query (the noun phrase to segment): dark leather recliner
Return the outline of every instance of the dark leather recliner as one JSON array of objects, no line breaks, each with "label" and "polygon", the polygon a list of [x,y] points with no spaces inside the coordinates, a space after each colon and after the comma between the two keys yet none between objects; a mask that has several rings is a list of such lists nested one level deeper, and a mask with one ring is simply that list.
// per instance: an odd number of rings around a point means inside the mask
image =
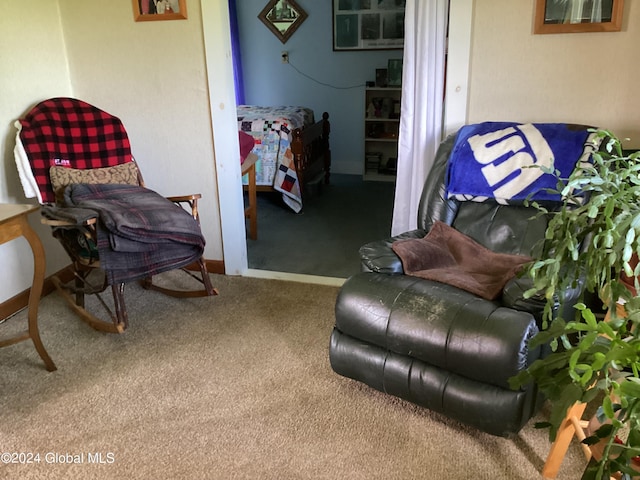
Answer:
[{"label": "dark leather recliner", "polygon": [[[489,301],[452,286],[403,274],[402,262],[390,247],[396,239],[423,238],[436,221],[442,221],[495,252],[530,256],[535,245],[544,235],[548,219],[534,216],[537,212],[533,207],[500,205],[494,202],[463,202],[445,199],[445,173],[448,160],[455,138],[453,134],[441,144],[423,190],[418,216],[418,229],[393,238],[367,244],[359,250],[364,271],[349,278],[339,292],[335,310],[336,321],[330,342],[330,363],[335,372],[497,436],[510,436],[518,432],[537,411],[543,401],[534,384],[515,390],[510,388],[509,379],[546,353],[547,348],[529,348],[529,341],[539,330],[544,302],[539,298],[524,299],[521,294],[531,286],[528,277],[516,277],[507,284],[499,300]],[[574,290],[561,292],[563,309],[571,308],[582,291],[579,284]]]}]

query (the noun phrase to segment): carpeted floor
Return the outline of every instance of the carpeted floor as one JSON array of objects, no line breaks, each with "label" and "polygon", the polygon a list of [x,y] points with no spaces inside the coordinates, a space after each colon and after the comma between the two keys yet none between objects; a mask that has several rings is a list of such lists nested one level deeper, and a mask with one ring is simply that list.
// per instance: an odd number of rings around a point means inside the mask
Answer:
[{"label": "carpeted floor", "polygon": [[330,184],[313,187],[304,200],[303,212],[297,214],[283,204],[280,193],[259,192],[258,197],[258,240],[247,239],[249,267],[254,269],[331,277],[346,278],[360,271],[358,250],[364,243],[390,237],[394,190],[393,182],[381,182],[363,181],[361,176],[332,174]]},{"label": "carpeted floor", "polygon": [[[340,376],[332,372],[327,356],[337,287],[213,275],[213,283],[221,291],[218,297],[177,300],[130,285],[126,291],[131,327],[119,336],[96,332],[73,316],[56,293],[42,300],[39,313],[43,341],[59,370],[48,374],[29,342],[0,349],[0,451],[39,454],[39,464],[0,464],[0,478],[21,479],[351,479],[415,479],[536,480],[549,447],[545,431],[534,429],[532,420],[515,439],[494,438]],[[578,445],[572,445],[558,480],[577,480],[584,465]],[[0,326],[1,335],[25,325],[24,311]]]}]

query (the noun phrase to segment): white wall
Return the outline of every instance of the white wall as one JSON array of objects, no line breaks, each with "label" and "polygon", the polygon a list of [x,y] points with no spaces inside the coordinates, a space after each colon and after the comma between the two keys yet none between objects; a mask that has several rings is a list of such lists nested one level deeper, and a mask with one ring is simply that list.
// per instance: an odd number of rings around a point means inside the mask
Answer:
[{"label": "white wall", "polygon": [[[0,0],[0,46],[0,150],[2,157],[0,164],[0,201],[8,203],[38,203],[34,200],[26,200],[17,173],[13,155],[16,131],[13,122],[39,101],[54,96],[71,94],[71,87],[57,2],[48,0],[32,0],[28,2],[7,0]],[[0,277],[0,302],[8,299],[30,287],[32,281],[33,267],[31,250],[23,238],[0,246],[0,263],[4,272]],[[56,240],[52,238],[49,229],[40,224],[40,214],[31,214],[29,220],[40,236],[46,249],[48,275],[69,264],[67,256]]]},{"label": "white wall", "polygon": [[638,49],[640,42],[640,1],[630,0],[625,1],[622,32],[533,35],[533,1],[493,0],[476,0],[473,26],[471,71],[468,118],[470,122],[495,120],[571,122],[589,124],[611,129],[621,138],[631,137],[627,147],[640,148],[640,101]]},{"label": "white wall", "polygon": [[473,20],[474,0],[451,0],[449,4],[449,37],[447,53],[443,126],[443,138],[456,131],[467,122],[467,111],[469,90],[471,49],[471,37],[473,29]]}]

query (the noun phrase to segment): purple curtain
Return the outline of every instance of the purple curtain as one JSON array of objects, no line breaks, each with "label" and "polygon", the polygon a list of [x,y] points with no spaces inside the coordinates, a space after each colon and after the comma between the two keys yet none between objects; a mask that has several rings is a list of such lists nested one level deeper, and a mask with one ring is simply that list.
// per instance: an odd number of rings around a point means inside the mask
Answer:
[{"label": "purple curtain", "polygon": [[244,95],[243,76],[242,72],[241,55],[237,14],[236,0],[228,0],[229,7],[230,23],[231,37],[232,57],[234,73],[234,80],[237,106],[245,104]]}]

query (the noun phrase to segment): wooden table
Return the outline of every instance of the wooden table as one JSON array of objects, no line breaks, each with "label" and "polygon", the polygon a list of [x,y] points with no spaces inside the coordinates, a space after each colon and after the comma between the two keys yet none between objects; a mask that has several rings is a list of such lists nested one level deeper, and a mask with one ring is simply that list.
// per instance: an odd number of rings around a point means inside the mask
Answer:
[{"label": "wooden table", "polygon": [[28,214],[38,210],[40,206],[9,204],[0,204],[0,245],[22,236],[27,240],[32,250],[34,262],[34,270],[33,283],[29,293],[28,308],[28,330],[11,338],[0,340],[0,348],[31,339],[38,353],[42,359],[48,371],[55,371],[56,367],[46,351],[40,338],[37,315],[39,302],[44,282],[46,264],[44,249],[37,234],[30,226],[27,219]]},{"label": "wooden table", "polygon": [[243,176],[248,173],[248,201],[249,205],[245,210],[245,218],[249,218],[249,235],[252,240],[257,240],[257,197],[256,174],[256,167],[255,165],[258,159],[257,155],[250,152],[241,166],[241,173]]}]

